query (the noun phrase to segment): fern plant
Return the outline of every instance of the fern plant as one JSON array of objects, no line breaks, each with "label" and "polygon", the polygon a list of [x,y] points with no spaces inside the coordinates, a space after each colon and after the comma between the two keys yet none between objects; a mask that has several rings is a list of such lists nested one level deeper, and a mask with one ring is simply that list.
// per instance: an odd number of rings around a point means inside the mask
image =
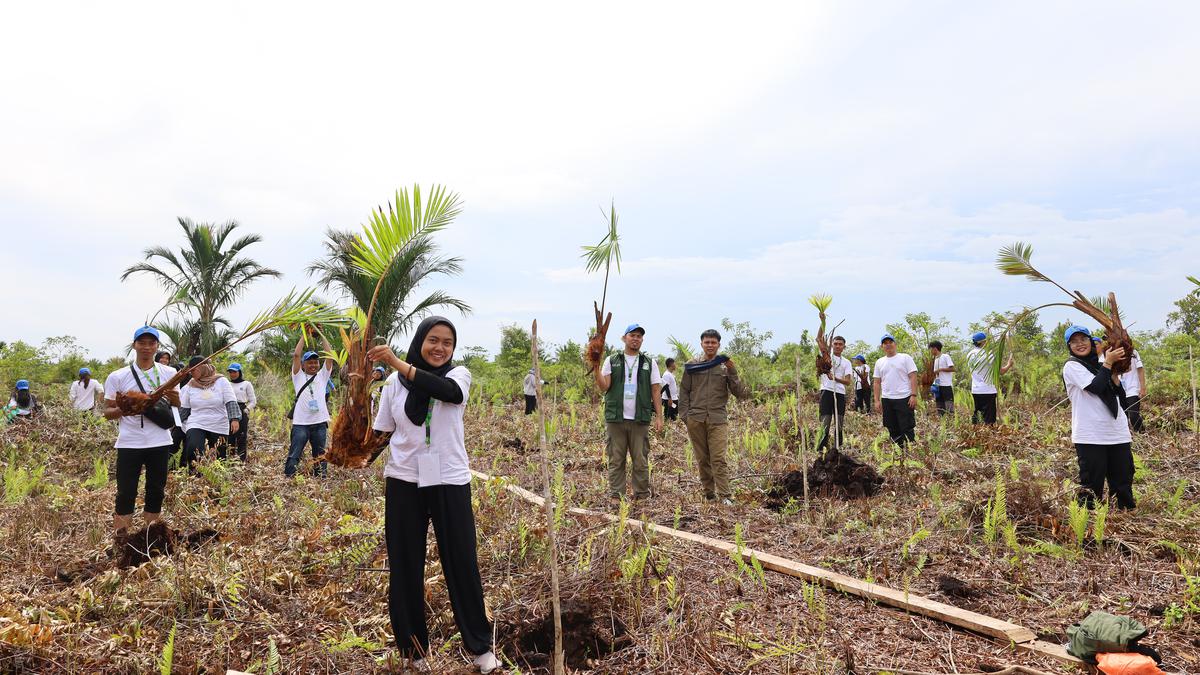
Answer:
[{"label": "fern plant", "polygon": [[171,675],[173,658],[174,644],[177,628],[177,624],[174,624],[169,633],[166,643],[165,643],[160,657],[158,658],[157,663],[160,675]]},{"label": "fern plant", "polygon": [[1076,547],[1081,548],[1086,537],[1089,517],[1089,512],[1088,508],[1077,500],[1073,500],[1069,503],[1068,514],[1068,523],[1074,535]]}]

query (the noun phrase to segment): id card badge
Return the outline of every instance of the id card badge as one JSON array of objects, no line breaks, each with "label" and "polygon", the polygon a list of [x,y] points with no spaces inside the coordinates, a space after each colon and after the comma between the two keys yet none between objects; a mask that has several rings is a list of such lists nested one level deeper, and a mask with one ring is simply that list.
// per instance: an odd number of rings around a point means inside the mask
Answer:
[{"label": "id card badge", "polygon": [[319,412],[319,403],[314,399],[310,399],[307,406],[309,411],[315,413]]},{"label": "id card badge", "polygon": [[422,452],[418,454],[418,487],[427,487],[441,484],[441,469],[438,452]]},{"label": "id card badge", "polygon": [[623,392],[623,397],[625,401],[631,401],[636,399],[637,387],[637,382],[625,382]]}]

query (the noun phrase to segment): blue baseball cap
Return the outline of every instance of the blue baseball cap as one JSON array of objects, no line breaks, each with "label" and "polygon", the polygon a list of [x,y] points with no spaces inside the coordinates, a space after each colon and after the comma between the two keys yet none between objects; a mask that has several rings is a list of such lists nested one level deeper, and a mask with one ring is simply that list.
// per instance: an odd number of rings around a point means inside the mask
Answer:
[{"label": "blue baseball cap", "polygon": [[1093,343],[1098,344],[1102,342],[1101,338],[1099,337],[1093,336],[1092,339]]},{"label": "blue baseball cap", "polygon": [[79,370],[78,374],[81,375],[86,375],[84,374],[90,375],[91,373],[90,369],[86,367],[84,367]]},{"label": "blue baseball cap", "polygon": [[623,334],[626,335],[632,332],[639,330],[641,331],[642,335],[644,335],[646,331],[639,323],[634,323],[627,326]]},{"label": "blue baseball cap", "polygon": [[972,334],[970,338],[973,343],[978,343],[987,339],[988,336],[983,332],[977,332]]},{"label": "blue baseball cap", "polygon": [[315,351],[308,351],[303,354],[302,361],[307,361],[313,359],[319,359],[319,354]]},{"label": "blue baseball cap", "polygon": [[865,355],[861,354],[859,354],[854,357],[854,361],[855,360],[861,361],[865,363],[866,359]]},{"label": "blue baseball cap", "polygon": [[15,388],[18,390],[28,390],[30,387],[28,380],[22,379],[15,382]]},{"label": "blue baseball cap", "polygon": [[886,334],[881,337],[880,341],[881,345],[884,341],[888,340],[892,340],[894,342],[897,342],[896,341],[893,335],[889,334]]},{"label": "blue baseball cap", "polygon": [[226,370],[230,371],[242,372],[242,366],[238,363],[235,362],[230,364]]},{"label": "blue baseball cap", "polygon": [[160,334],[158,330],[150,326],[143,326],[135,330],[133,337],[133,341],[137,341],[141,337],[147,335],[154,337],[156,341],[160,341]]},{"label": "blue baseball cap", "polygon": [[385,373],[386,375],[386,368],[383,366],[375,366],[373,370],[381,373]]},{"label": "blue baseball cap", "polygon": [[1075,334],[1081,333],[1089,337],[1092,337],[1088,328],[1078,325],[1072,325],[1064,330],[1064,341],[1068,343]]}]

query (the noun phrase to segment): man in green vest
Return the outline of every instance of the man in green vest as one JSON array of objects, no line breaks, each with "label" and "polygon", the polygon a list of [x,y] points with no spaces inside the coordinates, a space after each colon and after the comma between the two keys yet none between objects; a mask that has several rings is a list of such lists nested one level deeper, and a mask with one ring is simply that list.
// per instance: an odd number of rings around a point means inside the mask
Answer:
[{"label": "man in green vest", "polygon": [[722,337],[715,329],[707,329],[701,335],[702,355],[687,362],[680,388],[679,414],[685,421],[706,499],[732,505],[729,469],[726,457],[728,442],[727,404],[731,393],[743,399],[750,395],[749,388],[739,379],[734,362],[719,352]]},{"label": "man in green vest", "polygon": [[648,463],[649,439],[648,432],[652,421],[657,431],[662,430],[661,379],[656,361],[640,352],[645,332],[644,328],[635,323],[627,327],[622,338],[625,346],[622,354],[611,354],[594,373],[595,384],[604,396],[604,417],[608,434],[607,451],[609,494],[612,500],[618,502],[624,497],[626,486],[626,457],[631,461],[634,498],[639,499],[651,496]]}]

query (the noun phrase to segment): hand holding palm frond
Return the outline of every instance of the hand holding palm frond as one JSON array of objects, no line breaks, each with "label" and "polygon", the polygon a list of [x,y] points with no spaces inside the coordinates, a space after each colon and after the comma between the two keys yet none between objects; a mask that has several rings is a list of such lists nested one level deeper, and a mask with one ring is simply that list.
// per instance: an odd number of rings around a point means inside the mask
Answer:
[{"label": "hand holding palm frond", "polygon": [[818,352],[816,359],[816,368],[818,377],[831,373],[832,365],[830,347],[825,335],[826,321],[826,311],[830,306],[832,302],[831,296],[827,294],[815,294],[809,297],[809,303],[819,311],[820,324],[816,337]]},{"label": "hand holding palm frond", "polygon": [[[1134,346],[1129,334],[1124,327],[1114,293],[1110,292],[1107,297],[1107,302],[1103,297],[1089,298],[1078,291],[1070,291],[1033,267],[1031,263],[1032,246],[1021,242],[1000,249],[996,262],[997,268],[1005,274],[1016,276],[1024,276],[1030,280],[1051,283],[1068,295],[1071,299],[1070,305],[1087,315],[1104,327],[1106,338],[1100,348],[1121,347],[1125,349],[1125,357],[1113,365],[1113,373],[1122,374],[1130,369]],[[1052,303],[1041,307],[1062,304],[1064,303]],[[999,358],[995,365],[999,368]]]},{"label": "hand holding palm frond", "polygon": [[603,357],[606,344],[606,334],[612,318],[611,312],[605,313],[607,286],[612,263],[616,262],[618,273],[620,272],[621,252],[617,229],[618,217],[615,211],[615,205],[610,205],[610,211],[607,216],[608,228],[605,235],[596,246],[582,246],[586,272],[592,273],[603,267],[605,271],[604,285],[600,304],[593,303],[596,323],[595,331],[587,344],[584,355],[585,362],[589,367],[589,373],[598,368]]}]

